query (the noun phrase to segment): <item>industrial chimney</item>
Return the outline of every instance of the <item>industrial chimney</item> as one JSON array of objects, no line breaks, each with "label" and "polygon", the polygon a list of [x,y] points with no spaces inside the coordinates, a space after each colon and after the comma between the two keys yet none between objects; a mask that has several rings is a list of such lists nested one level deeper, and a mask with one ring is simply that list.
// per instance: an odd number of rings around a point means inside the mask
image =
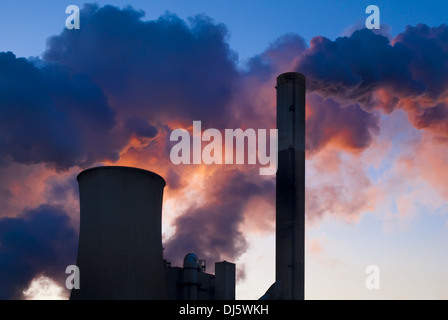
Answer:
[{"label": "industrial chimney", "polygon": [[161,226],[161,216],[163,192],[165,182],[163,178],[152,172],[130,167],[104,166],[85,170],[78,175],[80,198],[80,235],[77,262],[80,272],[80,289],[73,289],[71,293],[71,300],[99,299],[103,300],[126,299],[166,299],[166,284],[162,249]]},{"label": "industrial chimney", "polygon": [[299,73],[289,72],[277,76],[277,118],[278,140],[278,168],[276,176],[276,282],[280,287],[280,299],[287,300],[304,300],[304,289],[305,235],[304,231],[305,227],[305,76]]}]

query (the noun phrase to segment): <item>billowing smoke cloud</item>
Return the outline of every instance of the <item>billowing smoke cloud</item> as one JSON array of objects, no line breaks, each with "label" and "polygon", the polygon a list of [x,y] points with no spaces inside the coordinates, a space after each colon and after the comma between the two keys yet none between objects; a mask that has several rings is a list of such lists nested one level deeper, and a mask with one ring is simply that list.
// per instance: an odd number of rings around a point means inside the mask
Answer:
[{"label": "billowing smoke cloud", "polygon": [[11,53],[2,53],[0,57],[0,76],[2,80],[0,87],[0,138],[1,163],[17,162],[29,164],[43,162],[62,169],[77,165],[85,167],[99,161],[119,159],[119,153],[128,142],[132,134],[153,138],[158,130],[149,122],[154,119],[158,122],[176,120],[187,124],[196,119],[207,118],[214,127],[221,126],[225,120],[232,92],[232,83],[236,76],[235,57],[225,40],[226,32],[225,26],[214,24],[209,18],[199,16],[191,20],[190,25],[173,15],[167,15],[155,21],[145,22],[141,20],[143,14],[130,8],[121,10],[111,6],[100,8],[87,4],[82,12],[84,28],[75,33],[65,30],[59,35],[49,39],[43,61],[38,61],[34,64],[24,59],[18,59]]},{"label": "billowing smoke cloud", "polygon": [[308,48],[303,38],[298,35],[291,33],[292,34],[287,34],[280,37],[275,41],[262,53],[251,58],[247,64],[247,76],[254,76],[265,81],[271,81],[273,77],[277,76],[280,69],[289,70],[289,64],[293,61],[303,52]]},{"label": "billowing smoke cloud", "polygon": [[[423,25],[408,28],[392,40],[382,35],[376,34],[366,29],[358,30],[349,36],[332,40],[322,37],[313,38],[310,45],[297,59],[295,69],[305,74],[307,78],[307,149],[309,159],[313,160],[309,165],[306,199],[307,217],[311,222],[327,214],[334,215],[346,220],[356,221],[364,211],[374,211],[382,200],[399,195],[399,183],[393,179],[395,187],[373,184],[366,171],[366,163],[359,158],[347,157],[345,161],[341,162],[338,150],[345,150],[357,155],[368,150],[383,129],[390,130],[390,128],[381,128],[380,115],[388,115],[402,108],[407,113],[410,123],[417,129],[424,129],[432,134],[448,136],[448,115],[446,101],[448,80],[447,76],[448,60],[447,39],[448,27],[444,25],[434,28]],[[434,188],[441,189],[436,180],[424,176],[428,170],[424,169],[419,177],[431,183]],[[315,166],[332,178],[328,181],[320,176],[319,172],[312,172]],[[437,147],[439,154],[444,155],[442,140],[447,139],[439,137]],[[384,142],[382,147],[377,144],[372,147],[384,154]],[[414,153],[419,154],[415,141],[413,147]],[[336,170],[331,170],[335,163],[339,163]],[[330,159],[325,159],[329,153],[333,155]],[[397,129],[407,127],[401,124]],[[319,179],[317,185],[314,179]]]},{"label": "billowing smoke cloud", "polygon": [[448,135],[448,131],[446,127],[448,112],[445,100],[447,96],[448,76],[446,70],[448,66],[448,50],[446,42],[448,31],[448,27],[444,25],[433,28],[420,24],[414,27],[408,26],[406,30],[390,42],[385,36],[376,34],[366,29],[355,31],[351,36],[338,38],[333,41],[323,37],[317,37],[312,39],[310,48],[299,58],[296,69],[306,74],[308,89],[326,98],[331,97],[344,107],[356,104],[368,112],[382,111],[389,113],[400,107],[406,110],[414,126],[419,129],[423,128],[432,131]]},{"label": "billowing smoke cloud", "polygon": [[226,41],[227,31],[224,25],[216,24],[210,19],[204,16],[198,16],[190,19],[189,24],[172,14],[167,14],[154,21],[142,21],[144,13],[130,8],[120,10],[116,7],[108,6],[100,8],[94,5],[86,5],[81,12],[84,27],[77,32],[64,31],[59,35],[49,39],[48,48],[44,55],[45,60],[67,66],[90,77],[103,88],[118,113],[124,117],[137,115],[159,121],[177,121],[187,125],[196,119],[207,119],[215,127],[222,125],[228,115],[229,103],[232,96],[233,83],[238,75],[235,66],[236,56],[230,49]]},{"label": "billowing smoke cloud", "polygon": [[411,51],[412,59],[409,64],[409,69],[411,70],[413,78],[424,85],[424,92],[423,96],[435,101],[441,98],[446,98],[448,79],[448,74],[445,72],[448,65],[448,26],[446,25],[431,28],[424,24],[420,24],[414,27],[410,26],[406,27],[406,31],[398,35],[393,41],[394,47],[398,44],[403,45]]},{"label": "billowing smoke cloud", "polygon": [[380,87],[388,87],[392,91],[403,95],[420,94],[425,91],[423,84],[413,79],[409,66],[412,59],[412,52],[405,46],[398,44],[391,46],[388,39],[382,35],[378,35],[367,29],[355,31],[350,37],[341,37],[333,41],[324,37],[316,37],[312,39],[310,47],[298,62],[297,69],[307,75],[307,85],[309,90],[319,92],[322,96],[339,98],[343,101],[347,100],[359,103],[368,110],[373,109],[371,94]]},{"label": "billowing smoke cloud", "polygon": [[153,138],[157,135],[158,131],[155,127],[151,125],[143,118],[137,117],[136,116],[129,118],[128,121],[127,120],[126,125],[130,131],[134,133],[138,136],[142,138]]},{"label": "billowing smoke cloud", "polygon": [[22,298],[22,292],[29,284],[36,275],[47,275],[55,279],[60,283],[65,283],[65,267],[76,262],[77,234],[70,223],[70,218],[62,211],[55,207],[43,205],[35,209],[29,210],[24,212],[16,218],[0,218],[0,300]]},{"label": "billowing smoke cloud", "polygon": [[[370,149],[383,129],[392,130],[381,126],[381,118],[401,109],[406,112],[410,123],[417,129],[423,129],[434,136],[440,154],[445,154],[442,149],[448,135],[447,88],[447,74],[448,62],[447,39],[448,27],[444,25],[432,28],[423,24],[408,28],[391,41],[385,36],[365,29],[354,31],[351,35],[331,40],[321,36],[313,38],[309,48],[298,47],[298,39],[284,37],[282,45],[272,45],[267,51],[253,59],[249,64],[252,90],[261,89],[261,97],[257,97],[255,111],[273,100],[272,85],[275,81],[275,76],[287,70],[284,66],[292,66],[294,70],[304,73],[307,79],[307,104],[306,143],[308,164],[306,201],[308,218],[313,221],[330,213],[346,220],[356,221],[362,212],[374,210],[376,203],[382,197],[366,172],[367,164],[357,158]],[[428,179],[434,188],[441,188],[434,178]],[[333,178],[328,180],[321,176],[322,171]],[[290,55],[280,52],[282,48],[289,48]],[[384,143],[373,147],[385,149]],[[295,43],[295,54],[290,54]],[[314,171],[313,167],[319,167],[320,171]],[[258,74],[257,81],[251,80]],[[274,117],[274,113],[269,112],[269,116]],[[348,170],[353,165],[353,171]]]},{"label": "billowing smoke cloud", "polygon": [[373,138],[373,135],[379,131],[378,120],[378,114],[366,112],[356,103],[346,107],[342,107],[337,102],[330,98],[324,100],[321,96],[314,94],[307,95],[307,102],[309,105],[309,113],[306,125],[306,147],[311,155],[322,148],[327,144],[331,142],[342,149],[353,151],[361,151],[368,147]]},{"label": "billowing smoke cloud", "polygon": [[[224,127],[229,120],[234,80],[239,76],[236,67],[236,55],[228,48],[226,28],[203,16],[192,18],[188,23],[169,13],[155,21],[143,22],[143,13],[129,8],[121,10],[110,6],[100,8],[94,5],[86,5],[81,13],[84,27],[78,32],[63,31],[60,35],[49,39],[48,48],[41,60],[17,58],[10,52],[0,54],[0,163],[3,167],[2,176],[8,176],[7,185],[2,185],[0,197],[3,202],[16,202],[17,192],[25,190],[19,177],[7,173],[17,167],[44,164],[57,170],[54,178],[38,184],[46,190],[33,193],[33,205],[40,194],[42,206],[18,215],[18,205],[8,207],[8,212],[1,212],[0,216],[19,216],[15,218],[3,218],[1,235],[20,239],[10,244],[2,237],[1,248],[15,254],[9,266],[5,261],[7,252],[2,252],[1,275],[9,280],[0,298],[19,297],[23,288],[38,274],[46,273],[60,281],[59,272],[65,270],[65,255],[60,256],[63,263],[55,262],[53,256],[44,255],[38,260],[29,250],[29,244],[22,239],[29,238],[51,252],[65,248],[69,252],[73,251],[70,243],[51,230],[47,230],[46,237],[38,231],[40,219],[48,219],[49,229],[59,223],[58,229],[67,230],[67,238],[73,235],[67,214],[50,203],[74,210],[63,201],[73,198],[76,173],[70,168],[90,166],[97,163],[129,164],[165,173],[174,191],[180,182],[178,170],[170,170],[169,154],[163,144],[171,128],[189,124],[196,119],[207,119],[209,126]],[[228,226],[229,235],[236,234],[244,199],[219,207],[233,212],[224,223]],[[220,247],[231,257],[234,250],[242,252],[245,238],[239,234],[240,246],[234,245],[231,237]],[[124,163],[135,154],[142,154],[142,158],[134,162]],[[188,251],[195,251],[197,243],[193,242]],[[209,230],[218,221],[209,220]],[[21,262],[25,267],[13,270]],[[189,215],[196,220],[196,210]],[[50,270],[46,262],[56,265]],[[219,218],[220,212],[216,209],[214,216]],[[162,130],[163,140],[157,138]],[[68,175],[60,170],[69,170]],[[24,201],[23,208],[30,201]]]},{"label": "billowing smoke cloud", "polygon": [[209,177],[204,177],[203,184],[209,186],[210,191],[204,204],[200,205],[194,204],[186,210],[186,213],[178,217],[175,222],[176,231],[175,236],[164,245],[166,250],[166,257],[172,257],[179,264],[184,255],[192,250],[201,258],[205,258],[212,263],[221,259],[234,259],[246,250],[247,243],[242,232],[239,227],[244,218],[243,214],[248,200],[254,196],[266,197],[273,201],[275,186],[272,180],[266,180],[262,181],[260,177],[254,174],[255,170],[245,173],[238,170],[220,171]]},{"label": "billowing smoke cloud", "polygon": [[46,163],[60,169],[76,165],[88,165],[99,159],[117,159],[118,151],[123,145],[111,132],[115,124],[114,111],[108,106],[106,98],[100,88],[89,80],[85,75],[77,74],[72,74],[65,68],[58,65],[50,65],[39,68],[23,58],[17,59],[12,52],[0,53],[0,127],[0,162],[5,165],[14,162],[27,164]]}]

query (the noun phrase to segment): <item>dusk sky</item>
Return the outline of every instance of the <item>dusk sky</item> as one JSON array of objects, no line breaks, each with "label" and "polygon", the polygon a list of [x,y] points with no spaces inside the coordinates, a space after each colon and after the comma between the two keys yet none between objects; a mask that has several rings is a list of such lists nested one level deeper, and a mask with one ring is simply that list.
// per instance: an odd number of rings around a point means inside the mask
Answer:
[{"label": "dusk sky", "polygon": [[[259,176],[259,165],[174,165],[170,160],[170,133],[177,128],[191,129],[194,120],[202,121],[202,129],[275,129],[275,78],[283,72],[296,71],[306,75],[306,299],[448,299],[448,50],[447,1],[236,1],[232,0],[106,1],[87,2],[50,0],[1,0],[0,5],[0,299],[68,299],[69,292],[65,287],[65,267],[76,262],[79,225],[78,172],[97,165],[122,165],[139,167],[158,173],[166,180],[163,209],[163,232],[164,256],[175,265],[180,265],[185,254],[193,251],[211,267],[215,261],[228,260],[237,264],[237,299],[259,299],[275,280],[275,176]],[[366,7],[372,3],[380,8],[380,29],[372,31],[365,27]],[[67,30],[65,7],[73,4],[80,7],[80,30]],[[379,266],[380,289],[367,289],[365,269],[370,265]]]}]

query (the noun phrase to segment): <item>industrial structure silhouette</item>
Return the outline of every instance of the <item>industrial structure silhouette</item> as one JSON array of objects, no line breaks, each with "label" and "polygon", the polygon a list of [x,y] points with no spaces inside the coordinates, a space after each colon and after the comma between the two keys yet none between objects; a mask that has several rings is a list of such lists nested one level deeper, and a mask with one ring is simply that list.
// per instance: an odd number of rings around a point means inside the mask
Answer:
[{"label": "industrial structure silhouette", "polygon": [[[118,166],[105,166],[84,170],[77,177],[80,193],[80,230],[77,262],[80,272],[80,289],[72,289],[70,299],[75,300],[99,299],[103,300],[136,299],[215,300],[235,300],[236,265],[225,261],[215,263],[215,275],[206,273],[204,260],[199,260],[195,253],[186,253],[182,267],[173,267],[165,261],[163,255],[161,227],[163,192],[166,182],[159,174],[142,169]],[[294,71],[277,76],[278,169],[276,176],[276,281],[260,299],[304,300],[305,186],[305,76]]]}]

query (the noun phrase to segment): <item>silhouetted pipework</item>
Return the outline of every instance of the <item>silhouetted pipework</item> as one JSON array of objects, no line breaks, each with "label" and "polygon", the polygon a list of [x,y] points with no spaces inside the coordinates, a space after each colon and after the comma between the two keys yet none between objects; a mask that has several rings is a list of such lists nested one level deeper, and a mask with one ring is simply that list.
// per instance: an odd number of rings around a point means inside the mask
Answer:
[{"label": "silhouetted pipework", "polygon": [[278,140],[278,168],[276,176],[276,281],[280,286],[280,299],[287,300],[304,300],[304,274],[305,252],[304,248],[305,238],[305,109],[305,76],[299,73],[289,72],[277,76],[277,118]]},{"label": "silhouetted pipework", "polygon": [[162,250],[161,222],[163,191],[165,182],[163,178],[152,172],[136,168],[111,166],[88,169],[80,173],[77,178],[79,183],[80,199],[80,233],[77,264],[80,270],[80,289],[72,290],[71,299],[108,299],[166,299],[167,295],[166,291],[165,272]]}]

